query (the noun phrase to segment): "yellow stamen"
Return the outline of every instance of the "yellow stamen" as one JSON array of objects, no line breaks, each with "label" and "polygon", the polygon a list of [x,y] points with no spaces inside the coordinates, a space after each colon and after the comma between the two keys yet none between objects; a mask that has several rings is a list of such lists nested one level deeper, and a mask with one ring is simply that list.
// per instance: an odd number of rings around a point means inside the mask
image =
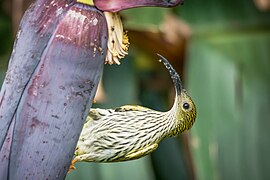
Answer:
[{"label": "yellow stamen", "polygon": [[107,54],[105,62],[105,64],[116,64],[120,65],[120,59],[124,58],[128,53],[128,49],[129,45],[130,44],[128,39],[127,32],[124,32],[122,22],[120,17],[118,13],[106,12],[104,12],[105,17],[106,17],[108,29],[108,41],[107,48],[108,46]]},{"label": "yellow stamen", "polygon": [[88,5],[93,6],[94,6],[94,4],[93,0],[77,0],[77,2]]}]

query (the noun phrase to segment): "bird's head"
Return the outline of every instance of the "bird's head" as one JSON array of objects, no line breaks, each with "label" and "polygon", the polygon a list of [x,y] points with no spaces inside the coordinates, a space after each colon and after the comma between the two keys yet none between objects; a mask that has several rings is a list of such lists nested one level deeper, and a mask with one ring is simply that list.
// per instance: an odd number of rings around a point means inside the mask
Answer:
[{"label": "bird's head", "polygon": [[179,131],[184,132],[182,131],[188,130],[192,127],[195,121],[197,113],[196,111],[196,107],[190,96],[187,94],[186,90],[183,89],[180,95],[179,94],[176,100],[177,105],[176,112],[177,110],[176,117],[177,124],[179,124],[178,129],[179,127]]},{"label": "bird's head", "polygon": [[179,134],[186,130],[190,129],[193,125],[195,121],[196,117],[196,107],[190,96],[188,95],[186,90],[183,87],[182,82],[179,75],[168,61],[167,59],[166,59],[162,56],[158,54],[159,58],[160,56],[160,61],[165,65],[169,72],[174,84],[176,92],[175,102],[173,107],[170,112],[172,113],[175,120],[175,126],[172,131],[170,135],[170,136],[174,136]]}]

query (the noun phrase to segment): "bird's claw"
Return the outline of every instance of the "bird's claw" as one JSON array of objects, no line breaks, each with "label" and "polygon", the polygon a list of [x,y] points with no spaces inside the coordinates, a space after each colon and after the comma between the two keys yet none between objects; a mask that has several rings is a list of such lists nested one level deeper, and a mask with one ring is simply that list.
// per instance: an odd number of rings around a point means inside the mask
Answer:
[{"label": "bird's claw", "polygon": [[77,159],[73,159],[70,165],[68,172],[69,173],[73,170],[77,169],[76,168],[74,165],[77,161]]}]

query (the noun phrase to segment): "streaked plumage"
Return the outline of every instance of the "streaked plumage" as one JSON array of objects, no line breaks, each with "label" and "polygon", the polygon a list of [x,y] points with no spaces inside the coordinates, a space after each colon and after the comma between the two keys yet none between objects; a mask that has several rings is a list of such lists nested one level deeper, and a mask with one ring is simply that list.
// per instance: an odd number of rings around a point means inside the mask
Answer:
[{"label": "streaked plumage", "polygon": [[[191,128],[196,118],[196,109],[194,104],[187,92],[184,90],[179,76],[168,61],[163,57],[159,55],[161,60],[169,71],[175,86],[176,92],[175,101],[173,106],[168,112],[161,112],[140,106],[128,105],[113,109],[106,109],[94,108],[90,110],[87,120],[84,126],[79,139],[72,164],[78,161],[97,162],[114,162],[131,160],[140,158],[150,153],[156,149],[160,141],[165,138],[178,135],[184,131]],[[74,168],[72,165],[70,169]]]}]

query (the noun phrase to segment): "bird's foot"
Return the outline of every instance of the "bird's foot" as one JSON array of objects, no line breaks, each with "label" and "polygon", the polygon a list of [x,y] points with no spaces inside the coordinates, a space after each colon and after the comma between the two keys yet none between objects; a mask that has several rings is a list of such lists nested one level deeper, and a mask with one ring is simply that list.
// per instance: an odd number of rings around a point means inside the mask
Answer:
[{"label": "bird's foot", "polygon": [[76,169],[77,168],[73,165],[78,161],[77,159],[73,159],[70,165],[68,173],[72,172],[71,171]]}]

